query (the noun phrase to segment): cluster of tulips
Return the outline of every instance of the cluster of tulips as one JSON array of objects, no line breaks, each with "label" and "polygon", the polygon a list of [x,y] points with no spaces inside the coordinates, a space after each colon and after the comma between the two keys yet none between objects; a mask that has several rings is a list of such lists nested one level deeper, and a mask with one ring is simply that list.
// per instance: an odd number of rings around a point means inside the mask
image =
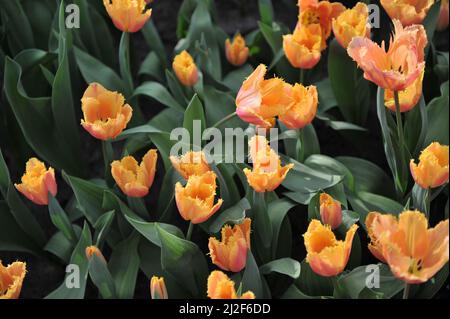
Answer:
[{"label": "cluster of tulips", "polygon": [[[291,66],[303,73],[319,64],[331,33],[364,73],[364,78],[383,90],[385,107],[396,114],[399,148],[403,147],[405,140],[401,114],[412,110],[421,100],[426,61],[427,33],[422,23],[434,1],[381,0],[381,4],[391,18],[394,29],[388,49],[372,41],[368,6],[361,2],[348,9],[340,3],[314,0],[298,0],[298,21],[292,34],[284,35],[282,39],[284,54]],[[430,213],[406,208],[398,215],[387,212],[370,212],[363,222],[370,241],[367,248],[381,263],[385,263],[396,278],[405,282],[404,295],[408,297],[409,285],[425,283],[435,276],[449,261],[449,226],[447,219],[430,228]],[[224,200],[218,196],[218,177],[203,151],[190,151],[179,156],[163,155],[156,148],[148,150],[139,162],[134,156],[128,155],[118,160],[106,158],[112,185],[117,185],[124,197],[142,199],[150,194],[155,179],[159,157],[166,156],[181,179],[175,183],[173,189],[176,207],[182,219],[189,223],[185,240],[190,241],[194,226],[206,223],[223,208]],[[318,112],[320,89],[315,85],[291,84],[279,77],[266,78],[268,67],[260,63],[242,82],[235,98],[235,115],[249,125],[267,129],[281,123],[289,130],[301,130],[312,123]],[[338,239],[336,230],[344,224],[343,204],[331,194],[321,190],[318,203],[320,219],[312,218],[303,236],[307,262],[312,271],[319,276],[335,278],[344,272],[351,256],[353,241],[359,225],[354,224],[346,229],[345,238]],[[261,236],[253,231],[256,216],[246,217],[235,223],[221,225],[220,236],[210,236],[208,243],[210,262],[220,269],[211,272],[205,284],[207,297],[215,299],[252,299],[260,297],[253,291],[236,287],[234,274],[245,270],[253,236]],[[109,143],[119,137],[127,129],[133,117],[133,106],[127,103],[122,93],[110,90],[99,83],[91,82],[85,91],[80,104],[83,116],[80,124],[93,138]],[[268,194],[277,190],[296,166],[294,162],[282,164],[283,158],[270,147],[267,135],[255,135],[247,142],[252,166],[242,168],[242,173],[253,192],[254,200],[263,199],[257,194]],[[449,147],[434,141],[421,151],[418,161],[404,157],[400,163],[409,163],[410,175],[417,186],[427,192],[445,187],[449,179]],[[48,205],[51,198],[57,196],[58,188],[55,170],[33,156],[27,163],[21,181],[13,185],[19,192],[36,205]],[[150,1],[138,0],[103,0],[105,9],[117,29],[127,33],[139,32],[151,17]],[[21,261],[7,266],[0,265],[0,298],[18,298],[26,275],[26,265]],[[179,82],[188,90],[194,88],[200,80],[200,68],[187,49],[174,56],[172,68]],[[224,43],[224,54],[230,65],[237,67],[244,65],[252,55],[245,40],[239,33]],[[150,279],[150,294],[153,299],[166,299],[171,297],[164,278],[156,275]],[[106,266],[108,262],[97,245],[90,245],[85,248],[85,259],[91,260],[95,258]],[[441,30],[448,26],[448,1],[443,0],[437,28]]]}]

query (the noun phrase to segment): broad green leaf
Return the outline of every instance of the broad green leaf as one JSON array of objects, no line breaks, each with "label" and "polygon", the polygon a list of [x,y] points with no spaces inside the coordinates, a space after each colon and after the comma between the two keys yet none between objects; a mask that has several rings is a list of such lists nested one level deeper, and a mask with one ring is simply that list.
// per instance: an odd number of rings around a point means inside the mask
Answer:
[{"label": "broad green leaf", "polygon": [[49,201],[48,208],[51,219],[53,223],[66,237],[68,239],[72,242],[76,242],[78,238],[77,237],[74,230],[72,225],[66,213],[62,208],[59,203],[53,195],[49,193]]},{"label": "broad green leaf", "polygon": [[[85,253],[86,247],[92,245],[91,233],[86,222],[85,223],[79,241],[72,254],[68,268],[65,270],[69,271],[66,275],[64,282],[55,290],[48,295],[45,299],[83,299],[85,294],[86,285],[88,274],[88,267],[89,263]],[[79,282],[75,282],[75,277],[79,278]],[[74,267],[69,265],[74,265],[78,267],[75,271]]]},{"label": "broad green leaf", "polygon": [[199,298],[200,297],[205,296],[206,292],[204,287],[209,273],[206,260],[200,249],[192,242],[180,238],[170,233],[158,226],[156,227],[161,243],[161,261],[162,269],[166,271],[174,277],[179,284],[187,289],[193,297]]},{"label": "broad green leaf", "polygon": [[245,212],[250,209],[250,205],[247,199],[243,197],[238,203],[231,207],[221,212],[218,212],[212,216],[209,220],[202,224],[208,231],[209,233],[214,234],[220,232],[223,226],[228,223],[237,224],[241,223],[244,219],[246,215]]},{"label": "broad green leaf", "polygon": [[108,266],[114,280],[115,290],[118,298],[123,299],[129,299],[133,298],[139,269],[140,261],[138,250],[138,246],[140,241],[140,237],[137,233],[133,233],[131,236],[120,243],[116,246],[111,256]]},{"label": "broad green leaf", "polygon": [[268,208],[268,214],[271,221],[273,235],[272,240],[272,258],[279,258],[289,256],[291,255],[292,243],[292,239],[293,238],[289,237],[290,233],[282,232],[282,230],[286,228],[285,224],[289,222],[286,217],[289,210],[293,208],[296,204],[292,202],[287,199],[280,199],[269,203]]},{"label": "broad green leaf", "polygon": [[284,258],[280,259],[274,260],[264,265],[259,268],[261,274],[266,275],[274,272],[286,275],[294,279],[296,279],[300,276],[301,266],[299,262],[291,258]]},{"label": "broad green leaf", "polygon": [[[206,126],[206,121],[203,106],[200,100],[197,95],[194,95],[187,108],[184,117],[183,126],[190,134],[190,141],[191,145],[197,138],[201,140],[201,136]],[[200,125],[198,129],[194,129],[195,125],[194,124],[196,120]],[[201,145],[196,145],[196,147],[201,147]]]},{"label": "broad green leaf", "polygon": [[111,274],[105,261],[100,257],[95,254],[93,254],[88,263],[88,269],[89,275],[92,281],[98,289],[98,290],[103,299],[115,299],[117,298],[115,290],[114,282]]},{"label": "broad green leaf", "polygon": [[145,82],[135,89],[133,96],[143,95],[151,98],[166,106],[170,107],[177,111],[184,112],[185,110],[171,95],[167,89],[164,86],[157,82]]},{"label": "broad green leaf", "polygon": [[425,140],[423,144],[426,147],[431,143],[436,141],[442,144],[447,145],[449,144],[449,136],[448,132],[449,128],[449,83],[448,81],[441,85],[441,96],[433,99],[426,107],[428,115],[428,128]]},{"label": "broad green leaf", "polygon": [[248,291],[252,291],[255,295],[255,297],[260,299],[264,298],[262,278],[257,264],[253,256],[252,252],[248,249],[247,255],[246,266],[244,272],[242,276],[242,294]]}]

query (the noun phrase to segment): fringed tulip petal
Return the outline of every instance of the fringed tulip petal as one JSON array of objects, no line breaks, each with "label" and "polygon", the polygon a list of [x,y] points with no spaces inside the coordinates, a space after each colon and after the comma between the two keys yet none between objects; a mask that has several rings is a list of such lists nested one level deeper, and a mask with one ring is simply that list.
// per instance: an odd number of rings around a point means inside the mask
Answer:
[{"label": "fringed tulip petal", "polygon": [[226,57],[229,63],[235,66],[241,66],[247,61],[249,53],[249,49],[246,45],[245,40],[239,33],[232,39],[234,40],[227,39],[225,43],[225,51]]},{"label": "fringed tulip petal", "polygon": [[192,87],[197,83],[198,79],[198,70],[196,65],[192,57],[188,52],[184,50],[179,54],[175,56],[172,66],[175,73],[178,79],[184,86],[188,87]]},{"label": "fringed tulip petal", "polygon": [[141,0],[103,0],[104,5],[108,14],[111,18],[115,26],[120,30],[124,32],[134,33],[142,29],[146,22],[150,19],[152,11],[151,9],[146,9],[146,5],[149,1]]},{"label": "fringed tulip petal", "polygon": [[190,151],[180,157],[172,156],[169,157],[173,166],[183,178],[187,180],[190,176],[195,175],[201,175],[211,170],[210,169],[205,154],[202,152],[196,152]]},{"label": "fringed tulip petal", "polygon": [[416,183],[424,189],[435,188],[447,183],[449,178],[449,147],[435,142],[424,149],[419,157],[419,162],[417,165],[412,159],[410,162],[410,167],[411,173]]},{"label": "fringed tulip petal", "polygon": [[208,278],[207,287],[207,296],[211,299],[255,299],[255,295],[250,291],[245,292],[239,297],[235,289],[235,284],[227,275],[220,271],[213,271]]},{"label": "fringed tulip petal", "polygon": [[35,158],[30,158],[26,164],[26,173],[22,176],[20,184],[15,184],[16,189],[33,202],[38,205],[48,205],[48,193],[51,193],[55,197],[57,193],[57,185],[53,168],[46,169],[45,164]]},{"label": "fringed tulip petal", "polygon": [[22,287],[23,282],[26,274],[26,264],[22,262],[15,262],[5,267],[0,260],[0,299],[18,299],[20,295]]}]

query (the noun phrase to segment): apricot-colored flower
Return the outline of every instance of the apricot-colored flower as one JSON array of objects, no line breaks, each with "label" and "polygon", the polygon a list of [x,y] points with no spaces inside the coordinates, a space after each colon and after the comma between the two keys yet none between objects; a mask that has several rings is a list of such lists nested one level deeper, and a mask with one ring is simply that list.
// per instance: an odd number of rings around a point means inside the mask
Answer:
[{"label": "apricot-colored flower", "polygon": [[410,171],[416,183],[424,189],[435,188],[447,183],[449,179],[449,146],[440,144],[437,142],[433,142],[420,153],[419,162],[417,165],[412,158],[410,164]]},{"label": "apricot-colored flower", "polygon": [[265,137],[258,135],[254,135],[249,142],[250,155],[253,162],[253,171],[246,168],[243,170],[247,178],[248,184],[257,192],[269,192],[274,190],[282,183],[290,169],[294,167],[294,164],[289,164],[285,166],[281,166],[281,161],[279,155],[272,149],[270,147]]},{"label": "apricot-colored flower", "polygon": [[438,22],[436,28],[438,31],[442,31],[446,29],[448,27],[449,23],[449,0],[441,0],[440,14],[438,20]]},{"label": "apricot-colored flower", "polygon": [[348,53],[358,64],[364,71],[364,77],[368,80],[373,82],[382,88],[394,91],[400,91],[404,90],[414,82],[421,74],[425,67],[424,56],[424,49],[427,43],[427,38],[425,30],[422,25],[415,25],[404,28],[398,20],[394,20],[395,33],[390,43],[389,49],[386,53],[383,41],[381,47],[369,39],[364,37],[355,37],[350,43],[347,49]]},{"label": "apricot-colored flower", "polygon": [[190,176],[185,187],[184,187],[178,182],[175,186],[175,197],[178,209],[184,220],[188,220],[195,225],[203,222],[210,218],[215,213],[219,210],[224,200],[220,199],[214,205],[214,201],[216,193],[216,175],[211,170],[201,175],[194,175]]},{"label": "apricot-colored flower", "polygon": [[190,176],[195,175],[201,175],[211,170],[210,169],[205,155],[202,151],[196,152],[190,151],[180,157],[172,156],[169,157],[174,168],[178,171],[181,176],[187,180]]},{"label": "apricot-colored flower", "polygon": [[193,86],[197,83],[198,79],[198,70],[196,65],[191,55],[185,50],[175,56],[172,66],[175,73],[178,79],[184,86],[189,87]]},{"label": "apricot-colored flower", "polygon": [[152,149],[145,154],[140,164],[131,156],[127,156],[118,161],[114,161],[111,165],[111,172],[113,177],[117,184],[124,194],[131,197],[142,197],[147,195],[153,183],[156,170],[157,156],[157,150]]},{"label": "apricot-colored flower", "polygon": [[393,274],[398,278],[410,284],[417,284],[425,282],[431,278],[448,262],[449,256],[449,226],[448,219],[441,222],[433,228],[428,228],[428,221],[423,213],[416,211],[406,211],[401,213],[398,219],[392,216],[388,217],[379,213],[372,213],[366,222],[368,228],[372,235],[376,240],[377,253],[382,253],[382,256],[389,266]]},{"label": "apricot-colored flower", "polygon": [[369,249],[374,256],[382,262],[386,262],[386,261],[383,255],[382,245],[380,241],[379,235],[384,232],[394,232],[394,226],[396,222],[396,218],[392,215],[388,214],[381,214],[377,212],[370,212],[367,216],[365,222],[368,234],[371,241],[368,246]]},{"label": "apricot-colored flower", "polygon": [[97,246],[92,245],[93,246],[91,246],[86,247],[85,251],[86,257],[89,261],[95,254],[102,262],[107,263],[105,258],[104,256]]},{"label": "apricot-colored flower", "polygon": [[309,225],[307,231],[304,235],[304,240],[307,253],[306,259],[313,271],[322,276],[329,277],[338,275],[344,270],[348,262],[350,255],[354,236],[358,228],[356,224],[352,225],[346,234],[345,241],[337,240],[329,225],[323,225],[319,220],[312,220]]},{"label": "apricot-colored flower", "polygon": [[20,262],[15,262],[5,267],[0,260],[0,299],[17,299],[19,298],[22,286],[26,273],[26,263]]},{"label": "apricot-colored flower", "polygon": [[249,53],[249,49],[246,45],[245,39],[238,33],[233,39],[234,40],[227,39],[225,43],[225,49],[226,57],[229,62],[230,63],[235,66],[241,66],[247,61]]},{"label": "apricot-colored flower", "polygon": [[124,99],[123,95],[117,92],[108,91],[101,85],[97,83],[91,83],[85,92],[81,100],[84,117],[81,121],[81,125],[94,137],[101,140],[108,140],[116,137],[124,130],[131,118],[132,114],[132,109],[130,105],[124,103]]},{"label": "apricot-colored flower", "polygon": [[429,10],[433,4],[435,0],[380,0],[381,4],[390,17],[391,19],[395,19],[400,20],[403,26],[407,26],[415,24],[421,24],[425,18]]},{"label": "apricot-colored flower", "polygon": [[22,177],[20,184],[14,184],[17,190],[34,203],[38,205],[48,205],[48,193],[51,193],[55,197],[57,193],[57,182],[56,184],[54,169],[50,167],[47,170],[44,163],[35,158],[30,158],[26,164],[26,171]]},{"label": "apricot-colored flower", "polygon": [[341,225],[342,221],[342,212],[341,203],[329,195],[325,193],[320,193],[320,213],[321,219],[324,224],[329,225],[332,229],[336,229]]},{"label": "apricot-colored flower", "polygon": [[120,30],[124,32],[134,33],[140,30],[151,17],[152,9],[146,9],[146,4],[150,1],[140,0],[103,0],[104,5],[115,26]]},{"label": "apricot-colored flower", "polygon": [[264,77],[267,71],[267,67],[261,63],[255,70],[243,83],[236,97],[236,113],[243,121],[265,128],[269,128],[273,126],[275,122],[275,117],[284,113],[286,109],[291,103],[291,93],[290,95],[291,86],[283,81],[282,79],[276,78],[265,80]]},{"label": "apricot-colored flower", "polygon": [[349,43],[353,38],[358,36],[370,38],[370,25],[368,19],[369,10],[366,4],[359,1],[352,9],[347,9],[336,18],[332,22],[332,26],[333,32],[337,40],[343,48],[347,48]]},{"label": "apricot-colored flower", "polygon": [[315,24],[299,27],[295,29],[293,34],[283,35],[283,48],[287,59],[293,67],[303,69],[311,69],[319,62],[321,57],[322,35],[320,25]]},{"label": "apricot-colored flower", "polygon": [[[404,90],[398,92],[399,96],[400,112],[405,112],[409,111],[417,105],[422,95],[422,86],[424,74],[424,69],[420,76],[409,86]],[[389,109],[394,112],[396,111],[394,92],[390,90],[385,90],[385,94],[384,96],[385,102],[385,106]]]},{"label": "apricot-colored flower", "polygon": [[226,271],[239,272],[245,267],[246,263],[247,252],[250,248],[250,232],[251,220],[247,217],[242,224],[238,224],[233,227],[226,225],[221,229],[222,238],[220,242],[214,237],[209,237],[209,245],[208,245],[212,261],[212,263]]},{"label": "apricot-colored flower", "polygon": [[150,286],[151,298],[154,299],[168,299],[168,295],[167,290],[164,279],[163,277],[152,276]]},{"label": "apricot-colored flower", "polygon": [[321,51],[326,48],[326,42],[331,33],[332,25],[332,19],[337,17],[346,9],[341,3],[337,2],[332,3],[327,1],[311,0],[298,0],[299,12],[299,16],[298,21],[297,28],[300,28],[312,25],[316,25],[320,27],[322,35],[321,40]]},{"label": "apricot-colored flower", "polygon": [[279,116],[279,120],[284,123],[287,128],[292,129],[300,129],[306,126],[312,122],[315,117],[317,111],[318,103],[318,94],[316,86],[311,86],[305,87],[301,84],[296,83],[293,87],[291,91],[292,103],[287,109],[285,113]]},{"label": "apricot-colored flower", "polygon": [[255,299],[255,296],[253,292],[249,291],[246,292],[239,297],[235,289],[235,284],[227,275],[220,271],[213,271],[208,278],[207,289],[207,294],[210,299]]}]

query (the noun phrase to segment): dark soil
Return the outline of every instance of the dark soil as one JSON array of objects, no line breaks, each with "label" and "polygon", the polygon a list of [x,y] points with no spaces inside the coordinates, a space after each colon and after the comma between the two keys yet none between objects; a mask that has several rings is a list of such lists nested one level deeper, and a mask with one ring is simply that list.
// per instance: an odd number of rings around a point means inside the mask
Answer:
[{"label": "dark soil", "polygon": [[[367,125],[368,132],[357,137],[339,133],[328,127],[318,119],[314,123],[320,143],[321,153],[332,157],[339,156],[353,156],[363,158],[377,164],[390,174],[385,157],[375,106],[370,109]],[[8,253],[2,252],[0,258],[5,263],[21,260],[27,262],[28,274],[21,294],[21,298],[42,298],[59,286],[64,277],[64,267],[49,255],[41,258],[26,254]],[[228,34],[233,35],[238,29],[243,35],[257,28],[259,14],[256,0],[217,0],[216,5],[218,13],[218,23]],[[176,31],[177,12],[182,2],[181,0],[155,0],[152,5],[153,11],[152,18],[166,47],[167,54],[171,56],[173,49],[177,42]],[[84,159],[88,164],[90,178],[104,175],[100,143],[92,138],[84,131],[80,129],[84,150]],[[292,222],[294,241],[293,246],[294,258],[301,260],[305,257],[304,246],[300,234],[304,233],[307,227],[306,219],[298,216],[305,216],[307,210],[303,207],[298,207],[289,214]],[[294,0],[275,0],[274,4],[277,21],[281,21],[292,29],[296,22],[297,16],[297,11],[292,9]],[[142,61],[146,55],[148,49],[139,33],[133,39],[135,59]],[[148,279],[140,272],[136,288],[136,298],[149,298]],[[11,153],[4,152],[11,174],[12,180],[17,182],[24,167],[17,167],[14,157]],[[56,230],[50,221],[46,208],[40,208],[37,217],[50,237]],[[66,203],[72,194],[70,188],[60,179],[58,198],[62,204]],[[148,119],[164,108],[154,102],[145,101],[146,105],[143,109],[148,110],[145,115]],[[448,30],[444,36],[439,35],[440,42],[439,49],[448,51]],[[447,283],[437,297],[442,298],[448,298],[449,288]],[[152,189],[159,190],[162,180],[162,176],[158,174]],[[156,205],[158,190],[148,199],[150,207]],[[96,298],[96,290],[92,287],[87,288],[87,298]],[[348,7],[357,1],[341,1]],[[194,240],[200,239],[202,235],[194,233]],[[376,262],[368,256],[367,262]],[[384,16],[384,26],[387,20]],[[117,148],[117,155],[121,152]],[[164,169],[159,166],[160,172]]]}]

